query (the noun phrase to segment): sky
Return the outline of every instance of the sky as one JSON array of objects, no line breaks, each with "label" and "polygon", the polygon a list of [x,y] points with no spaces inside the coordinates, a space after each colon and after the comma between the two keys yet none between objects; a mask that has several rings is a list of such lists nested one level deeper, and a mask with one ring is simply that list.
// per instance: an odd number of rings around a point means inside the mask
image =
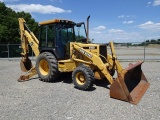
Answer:
[{"label": "sky", "polygon": [[7,7],[9,7],[16,11],[22,11],[29,12],[36,21],[39,22],[56,18],[63,19],[71,20],[77,23],[80,22],[86,22],[88,15],[90,15],[89,34],[89,38],[94,40],[95,43],[107,43],[111,40],[115,42],[142,42],[146,40],[156,39],[160,39],[160,0],[0,0],[0,1],[5,3]]}]

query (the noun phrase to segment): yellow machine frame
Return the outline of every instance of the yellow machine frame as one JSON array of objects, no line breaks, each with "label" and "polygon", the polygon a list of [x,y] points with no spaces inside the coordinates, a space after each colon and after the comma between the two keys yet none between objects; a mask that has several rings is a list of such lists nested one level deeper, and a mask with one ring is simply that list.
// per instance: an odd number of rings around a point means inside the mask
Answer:
[{"label": "yellow machine frame", "polygon": [[[106,56],[102,56],[99,51],[99,45],[97,44],[86,44],[75,42],[71,42],[69,43],[70,51],[70,58],[68,59],[62,60],[58,60],[58,70],[61,72],[71,72],[75,70],[76,68],[82,64],[86,66],[87,67],[81,67],[84,68],[89,67],[88,71],[93,71],[94,73],[94,78],[99,79],[106,78],[109,82],[111,85],[110,92],[110,96],[114,98],[130,102],[130,103],[137,104],[147,89],[149,85],[149,84],[141,69],[141,64],[144,62],[138,62],[135,64],[130,64],[128,68],[124,69],[122,67],[120,63],[117,59],[114,48],[113,42],[110,42],[109,44],[111,51],[111,56],[110,54],[106,54]],[[22,71],[27,72],[27,74],[23,75],[21,75],[18,81],[23,81],[27,80],[36,74],[37,74],[35,67],[30,64],[30,59],[28,58],[29,48],[28,50],[28,45],[30,45],[36,57],[40,55],[39,47],[38,49],[39,42],[37,38],[35,36],[28,28],[25,24],[26,23],[24,19],[23,18],[19,18],[20,33],[21,37],[22,53],[21,67]],[[60,20],[55,19],[57,20],[52,20],[39,23],[43,25],[50,23],[56,22],[60,22]],[[85,81],[85,77],[82,72],[78,72],[76,76],[80,76],[79,80],[80,79],[83,79],[84,83]],[[114,79],[110,72],[111,71],[116,71],[117,73],[117,77],[118,78]],[[134,86],[130,89],[128,83],[127,84],[128,80],[131,85],[133,81],[137,81],[136,85]],[[51,68],[45,67],[45,72],[41,73],[46,76]],[[46,66],[48,66],[47,60],[43,59],[42,58],[42,63]],[[106,61],[107,62],[102,61],[101,57],[103,57]],[[29,69],[25,69],[28,68],[25,66],[30,66]],[[77,84],[84,85],[80,83],[79,83]],[[84,49],[86,47],[89,49]],[[71,22],[73,21],[69,21],[67,22]]]}]

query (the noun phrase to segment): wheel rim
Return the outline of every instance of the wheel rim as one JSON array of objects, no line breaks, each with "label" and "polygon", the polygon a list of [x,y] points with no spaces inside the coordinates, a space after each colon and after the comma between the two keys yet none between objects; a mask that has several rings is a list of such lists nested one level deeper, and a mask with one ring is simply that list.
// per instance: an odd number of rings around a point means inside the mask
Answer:
[{"label": "wheel rim", "polygon": [[47,61],[48,60],[42,59],[40,62],[39,66],[39,70],[42,75],[48,75],[49,71],[49,65]]},{"label": "wheel rim", "polygon": [[76,75],[76,80],[79,85],[84,85],[86,81],[84,74],[82,72],[78,72]]}]

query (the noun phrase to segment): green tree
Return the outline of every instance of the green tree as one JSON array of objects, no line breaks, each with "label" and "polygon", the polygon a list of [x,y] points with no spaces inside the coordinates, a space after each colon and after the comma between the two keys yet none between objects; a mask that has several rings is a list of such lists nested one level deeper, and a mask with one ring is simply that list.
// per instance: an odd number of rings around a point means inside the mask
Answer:
[{"label": "green tree", "polygon": [[32,17],[30,13],[26,13],[23,11],[21,12],[17,12],[18,19],[19,18],[24,18],[27,24],[27,25],[32,32],[37,36],[38,36],[38,24]]},{"label": "green tree", "polygon": [[160,39],[157,39],[157,44],[160,44]]},{"label": "green tree", "polygon": [[20,37],[18,29],[19,29],[18,18],[21,17],[22,17],[26,20],[27,24],[31,30],[32,31],[37,35],[38,35],[38,23],[36,22],[35,21],[32,17],[30,13],[20,12],[16,12],[13,10],[7,7],[6,7],[4,3],[0,2],[0,44],[15,43],[13,44],[20,43]]},{"label": "green tree", "polygon": [[149,42],[152,44],[156,44],[156,40],[153,39]]},{"label": "green tree", "polygon": [[15,21],[14,23],[14,21],[16,17],[16,12],[11,9],[6,7],[4,3],[0,3],[0,19],[1,17],[0,22],[0,29],[1,27],[0,36],[0,42],[3,43],[7,43],[11,41],[9,40],[14,40],[13,34],[14,34],[17,32],[15,31],[13,26],[17,26],[16,23]]}]

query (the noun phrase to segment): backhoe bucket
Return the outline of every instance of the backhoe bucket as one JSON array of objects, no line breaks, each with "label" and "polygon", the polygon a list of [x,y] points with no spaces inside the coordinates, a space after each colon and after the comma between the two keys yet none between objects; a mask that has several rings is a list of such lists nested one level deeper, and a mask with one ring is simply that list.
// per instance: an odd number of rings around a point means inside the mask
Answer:
[{"label": "backhoe bucket", "polygon": [[29,71],[33,66],[32,67],[32,63],[30,59],[28,58],[26,59],[22,59],[20,62],[20,66],[22,71],[25,72]]},{"label": "backhoe bucket", "polygon": [[113,83],[110,88],[110,97],[121,100],[129,102],[133,104],[138,104],[138,103],[141,99],[144,94],[149,86],[149,84],[144,74],[141,69],[141,64],[144,62],[138,62],[135,64],[129,64],[129,67],[125,69],[120,73],[118,73],[118,75],[116,79]]}]

